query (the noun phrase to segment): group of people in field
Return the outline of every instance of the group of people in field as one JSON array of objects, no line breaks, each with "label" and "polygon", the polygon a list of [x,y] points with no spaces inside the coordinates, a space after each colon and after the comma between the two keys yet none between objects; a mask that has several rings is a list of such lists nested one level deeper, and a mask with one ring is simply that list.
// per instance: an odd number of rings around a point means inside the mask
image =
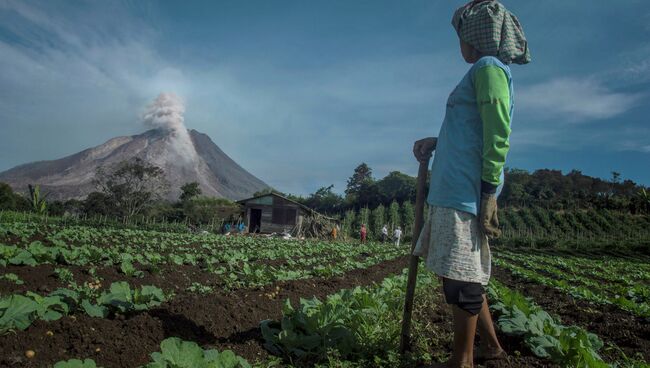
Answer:
[{"label": "group of people in field", "polygon": [[239,222],[235,223],[228,222],[223,225],[223,234],[240,233],[240,234],[245,232],[246,226],[243,221],[237,221]]},{"label": "group of people in field", "polygon": [[[394,245],[399,246],[400,244],[402,233],[401,227],[399,226],[396,227],[393,232],[392,237],[389,237],[389,232],[388,227],[385,223],[381,230],[380,240],[383,244],[383,242],[392,241]],[[359,229],[360,239],[361,243],[367,243],[368,230],[365,224],[361,224],[360,231]]]}]

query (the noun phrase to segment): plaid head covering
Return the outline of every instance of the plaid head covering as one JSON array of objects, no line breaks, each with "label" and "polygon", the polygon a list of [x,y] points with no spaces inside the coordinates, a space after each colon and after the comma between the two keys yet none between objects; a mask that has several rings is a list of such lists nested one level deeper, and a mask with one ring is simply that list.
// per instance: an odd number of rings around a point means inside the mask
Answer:
[{"label": "plaid head covering", "polygon": [[452,19],[452,24],[456,30],[460,39],[466,42],[478,50],[481,54],[496,57],[506,64],[514,63],[519,64],[525,64],[530,62],[531,58],[526,39],[521,25],[516,16],[509,11],[497,0],[475,0],[457,9]]}]

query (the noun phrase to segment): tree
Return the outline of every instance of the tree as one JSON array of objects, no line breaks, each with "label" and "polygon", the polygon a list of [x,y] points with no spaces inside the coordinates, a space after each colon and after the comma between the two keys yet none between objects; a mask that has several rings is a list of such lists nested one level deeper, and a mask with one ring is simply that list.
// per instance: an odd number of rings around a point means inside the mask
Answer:
[{"label": "tree", "polygon": [[352,176],[348,179],[347,183],[347,187],[344,193],[349,196],[357,195],[363,184],[369,181],[371,182],[373,181],[372,174],[372,170],[366,163],[362,163],[356,167]]},{"label": "tree", "polygon": [[402,223],[399,212],[399,205],[397,201],[393,201],[390,205],[388,211],[388,222],[392,231],[394,231],[398,226],[402,226]]},{"label": "tree", "polygon": [[11,187],[7,183],[0,182],[0,210],[15,210],[16,200],[15,195]]},{"label": "tree", "polygon": [[191,199],[200,195],[201,195],[202,192],[200,188],[200,184],[197,182],[191,182],[183,185],[180,189],[181,189],[181,193],[179,199],[183,202]]},{"label": "tree", "polygon": [[40,189],[39,185],[33,186],[29,183],[28,187],[30,195],[30,201],[32,210],[40,215],[44,215],[47,214],[47,205],[46,198],[47,194],[42,195]]},{"label": "tree", "polygon": [[381,204],[375,208],[371,213],[371,217],[372,223],[370,228],[374,234],[375,239],[379,239],[383,226],[386,222],[385,215],[385,207]]},{"label": "tree", "polygon": [[411,237],[413,229],[415,218],[415,213],[413,205],[411,202],[403,202],[402,205],[401,210],[402,222],[404,226],[403,231],[406,237]]},{"label": "tree", "polygon": [[233,216],[237,216],[240,212],[240,206],[237,204],[227,199],[222,198],[202,197],[195,197],[195,198],[188,200],[183,203],[183,211],[188,219],[193,223],[198,224],[207,224],[213,221],[220,221]]},{"label": "tree", "polygon": [[370,211],[368,207],[364,207],[359,210],[359,213],[357,219],[357,228],[359,228],[363,224],[365,225],[368,231],[369,234],[370,232],[369,222],[370,216]]},{"label": "tree", "polygon": [[398,171],[391,172],[385,177],[377,182],[377,188],[383,204],[387,205],[393,201],[401,202],[408,201],[415,201],[417,182],[416,178],[402,173]]},{"label": "tree", "polygon": [[112,209],[122,217],[127,218],[140,214],[148,207],[164,196],[169,191],[169,185],[165,178],[163,169],[144,161],[138,158],[128,161],[123,161],[110,167],[98,167],[94,181],[98,189],[109,197]]},{"label": "tree", "polygon": [[86,198],[83,202],[82,206],[82,210],[86,215],[93,216],[97,215],[106,216],[113,216],[117,215],[116,210],[114,206],[111,202],[111,197],[103,192],[90,192]]},{"label": "tree", "polygon": [[354,229],[356,217],[356,212],[353,210],[349,210],[345,212],[344,218],[342,222],[342,233],[349,237],[353,237],[354,235]]},{"label": "tree", "polygon": [[339,195],[333,192],[333,185],[326,187],[322,187],[305,199],[301,200],[300,202],[318,212],[331,214],[340,212],[343,207],[343,198]]}]

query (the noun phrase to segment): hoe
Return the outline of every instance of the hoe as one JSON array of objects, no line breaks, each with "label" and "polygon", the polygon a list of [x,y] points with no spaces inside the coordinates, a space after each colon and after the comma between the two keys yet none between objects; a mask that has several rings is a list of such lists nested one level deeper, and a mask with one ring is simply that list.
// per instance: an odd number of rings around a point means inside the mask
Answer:
[{"label": "hoe", "polygon": [[403,318],[401,332],[400,349],[400,353],[403,354],[411,348],[410,333],[411,321],[417,275],[419,261],[419,257],[412,254],[415,247],[423,225],[424,216],[423,215],[424,210],[425,192],[426,179],[428,171],[429,159],[424,162],[420,162],[417,179],[416,205],[415,208],[415,219],[412,238],[411,253],[409,260],[409,266]]}]

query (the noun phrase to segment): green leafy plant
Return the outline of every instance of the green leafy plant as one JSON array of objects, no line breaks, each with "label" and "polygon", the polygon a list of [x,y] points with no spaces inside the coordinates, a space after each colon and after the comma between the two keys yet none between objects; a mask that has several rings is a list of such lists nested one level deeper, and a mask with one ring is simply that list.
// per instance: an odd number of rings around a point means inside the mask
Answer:
[{"label": "green leafy plant", "polygon": [[144,277],[144,273],[141,271],[136,269],[131,261],[126,260],[122,262],[120,266],[120,270],[126,275],[130,277],[137,277],[141,278]]},{"label": "green leafy plant", "polygon": [[74,277],[73,272],[66,268],[54,268],[54,273],[58,279],[64,283],[69,284],[73,282],[74,281]]},{"label": "green leafy plant", "polygon": [[97,300],[97,304],[112,308],[122,313],[146,310],[152,307],[160,305],[165,299],[165,295],[161,289],[150,285],[143,286],[139,289],[131,289],[128,283],[124,282],[116,282],[111,284],[110,288],[108,293],[103,293]]},{"label": "green leafy plant", "polygon": [[213,288],[207,285],[204,285],[198,282],[192,282],[192,283],[187,289],[187,291],[200,294],[208,294],[212,292],[213,292]]},{"label": "green leafy plant", "polygon": [[497,301],[490,306],[498,314],[497,325],[500,330],[506,334],[521,337],[534,354],[542,358],[546,358],[565,367],[578,368],[601,368],[609,367],[608,363],[603,362],[597,352],[603,347],[603,342],[595,335],[590,333],[579,327],[573,326],[569,327],[563,326],[537,305],[519,293],[511,290],[493,280],[488,289],[490,299]]},{"label": "green leafy plant", "polygon": [[3,275],[0,275],[0,279],[4,279],[8,281],[12,282],[17,285],[21,285],[24,284],[24,281],[19,278],[19,276],[13,273],[7,273]]},{"label": "green leafy plant", "polygon": [[153,362],[146,365],[144,368],[251,368],[250,364],[244,359],[236,355],[230,350],[219,352],[216,350],[204,350],[194,342],[184,341],[175,337],[164,339],[160,346],[162,352],[155,352],[151,354]]}]

